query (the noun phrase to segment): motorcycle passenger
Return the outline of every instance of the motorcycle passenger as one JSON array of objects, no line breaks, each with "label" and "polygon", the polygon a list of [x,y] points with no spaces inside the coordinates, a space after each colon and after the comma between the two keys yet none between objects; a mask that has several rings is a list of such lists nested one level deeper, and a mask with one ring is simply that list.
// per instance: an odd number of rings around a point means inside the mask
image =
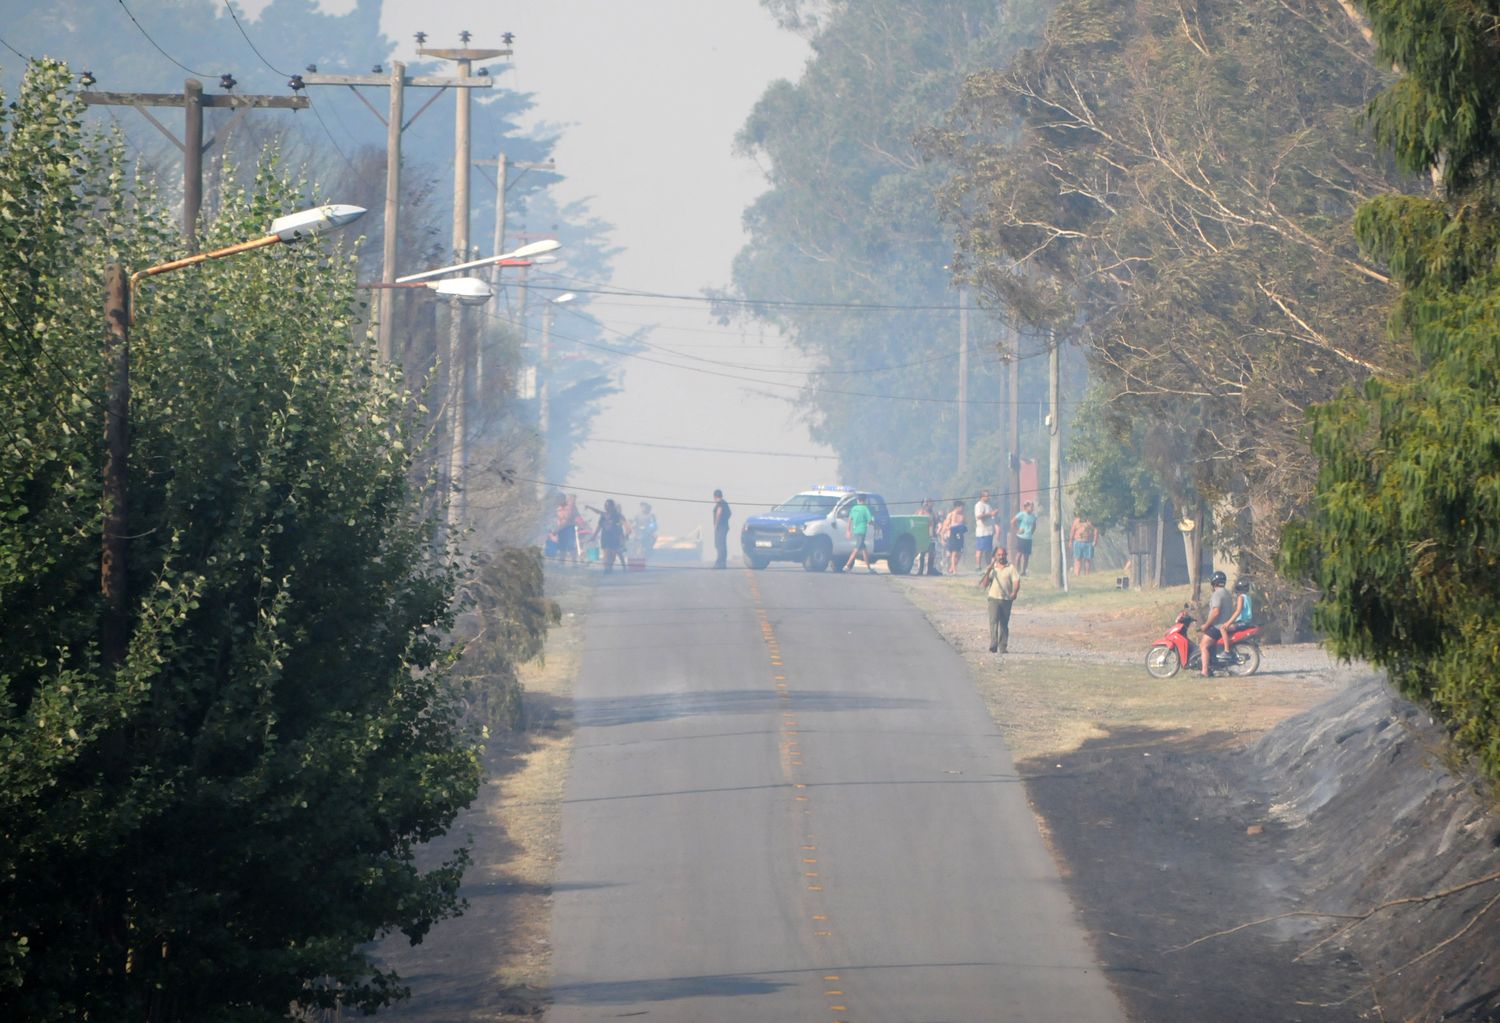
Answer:
[{"label": "motorcycle passenger", "polygon": [[1224,638],[1223,642],[1227,659],[1233,663],[1234,658],[1232,641],[1234,632],[1249,627],[1252,623],[1253,614],[1252,599],[1249,592],[1251,584],[1249,577],[1239,576],[1233,585],[1233,590],[1235,595],[1233,608],[1227,626],[1224,630]]},{"label": "motorcycle passenger", "polygon": [[1212,593],[1209,600],[1209,611],[1202,625],[1199,643],[1200,648],[1201,674],[1205,677],[1211,677],[1213,665],[1213,647],[1227,630],[1234,602],[1225,586],[1227,578],[1223,571],[1214,571],[1210,578]]}]

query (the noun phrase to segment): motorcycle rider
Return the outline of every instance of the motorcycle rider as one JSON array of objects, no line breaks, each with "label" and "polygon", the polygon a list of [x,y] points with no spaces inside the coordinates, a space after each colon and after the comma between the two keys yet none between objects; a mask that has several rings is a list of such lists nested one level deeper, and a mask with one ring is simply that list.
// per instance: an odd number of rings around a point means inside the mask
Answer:
[{"label": "motorcycle rider", "polygon": [[1237,576],[1232,588],[1234,593],[1234,606],[1227,624],[1223,631],[1224,637],[1223,642],[1227,661],[1234,662],[1233,643],[1233,636],[1236,631],[1247,628],[1252,624],[1253,616],[1252,599],[1250,595],[1251,580],[1245,576]]},{"label": "motorcycle rider", "polygon": [[1214,571],[1210,578],[1212,593],[1209,600],[1209,611],[1202,625],[1199,643],[1202,677],[1211,677],[1213,665],[1213,647],[1227,631],[1234,601],[1226,587],[1227,577],[1223,571]]}]

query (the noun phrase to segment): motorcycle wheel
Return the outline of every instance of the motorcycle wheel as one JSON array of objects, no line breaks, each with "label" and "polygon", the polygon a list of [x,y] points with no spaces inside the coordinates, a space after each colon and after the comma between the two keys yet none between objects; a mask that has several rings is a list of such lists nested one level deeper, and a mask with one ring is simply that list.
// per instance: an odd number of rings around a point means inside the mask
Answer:
[{"label": "motorcycle wheel", "polygon": [[1174,677],[1181,668],[1180,660],[1175,649],[1165,645],[1157,645],[1152,648],[1146,656],[1145,662],[1148,673],[1155,678],[1164,679]]},{"label": "motorcycle wheel", "polygon": [[1230,675],[1240,677],[1252,675],[1257,672],[1261,662],[1261,653],[1258,644],[1248,643],[1239,645],[1234,648],[1234,662],[1225,666]]}]

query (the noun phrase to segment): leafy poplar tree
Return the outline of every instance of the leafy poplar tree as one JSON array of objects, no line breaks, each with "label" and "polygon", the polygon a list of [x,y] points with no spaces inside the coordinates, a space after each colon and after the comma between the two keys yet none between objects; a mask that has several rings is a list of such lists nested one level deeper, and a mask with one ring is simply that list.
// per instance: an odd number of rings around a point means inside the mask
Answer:
[{"label": "leafy poplar tree", "polygon": [[[0,617],[7,631],[0,649],[0,1017],[31,1020],[264,1020],[284,1018],[294,1003],[378,1007],[401,994],[399,979],[372,966],[360,947],[394,929],[416,938],[455,908],[464,854],[425,872],[414,864],[414,847],[442,832],[477,791],[477,754],[463,740],[445,690],[442,630],[449,620],[453,577],[413,499],[404,401],[350,331],[356,301],[351,261],[316,246],[279,246],[145,281],[138,290],[132,333],[130,639],[125,663],[113,671],[100,661],[99,561],[104,378],[102,266],[113,258],[136,270],[182,254],[166,211],[124,179],[121,154],[84,135],[65,66],[34,64],[14,105],[0,111]],[[208,249],[261,235],[272,217],[308,201],[264,171],[251,191],[229,195],[201,243]]]},{"label": "leafy poplar tree", "polygon": [[1409,340],[1420,368],[1411,376],[1376,380],[1312,411],[1312,444],[1321,465],[1312,515],[1288,532],[1283,561],[1323,589],[1316,619],[1341,655],[1366,658],[1386,668],[1403,692],[1430,705],[1450,722],[1459,740],[1477,752],[1491,775],[1500,776],[1500,266],[1500,210],[1496,166],[1500,151],[1500,55],[1494,46],[1495,5],[1443,0],[1364,0],[1380,49],[1402,76],[1371,105],[1376,132],[1408,170],[1429,172],[1440,187],[1438,197],[1382,196],[1363,205],[1356,226],[1363,245],[1389,266],[1403,288],[1392,331]]}]

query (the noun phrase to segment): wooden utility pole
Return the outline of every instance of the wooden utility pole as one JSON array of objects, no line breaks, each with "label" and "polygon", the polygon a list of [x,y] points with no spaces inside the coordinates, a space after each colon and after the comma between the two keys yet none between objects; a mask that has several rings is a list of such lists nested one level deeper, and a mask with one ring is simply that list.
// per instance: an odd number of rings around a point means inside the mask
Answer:
[{"label": "wooden utility pole", "polygon": [[101,588],[105,603],[105,615],[101,639],[101,656],[106,671],[115,671],[124,662],[127,643],[127,582],[126,561],[128,551],[127,505],[128,487],[128,412],[130,392],[128,335],[130,317],[128,277],[120,263],[106,265],[105,346],[111,373],[106,409],[105,437],[106,445],[103,478],[104,511],[101,568]]},{"label": "wooden utility pole", "polygon": [[959,338],[958,389],[957,387],[958,410],[957,472],[961,473],[966,469],[968,440],[967,431],[968,361],[968,338],[967,289],[961,284],[958,291]]},{"label": "wooden utility pole", "polygon": [[[226,135],[251,108],[306,109],[309,105],[308,99],[298,96],[204,95],[202,82],[189,77],[185,82],[183,94],[105,92],[86,90],[80,94],[86,105],[130,106],[135,108],[183,153],[183,235],[190,248],[196,248],[196,229],[202,203],[203,156],[221,135]],[[184,107],[184,136],[181,140],[151,113],[151,108]],[[204,107],[233,109],[235,114],[220,129],[219,134],[204,140]]]},{"label": "wooden utility pole", "polygon": [[[464,480],[467,457],[467,417],[469,368],[474,348],[471,337],[464,329],[464,306],[460,303],[453,309],[450,317],[448,406],[450,411],[449,506],[449,525],[456,526],[464,519]],[[469,259],[471,145],[470,140],[470,98],[466,89],[457,92],[455,124],[453,247],[455,258],[461,261]],[[468,48],[470,34],[466,31],[459,34],[464,47],[456,49],[437,49],[419,48],[419,55],[456,62],[460,80],[470,79],[474,62],[505,56],[512,51]]]},{"label": "wooden utility pole", "polygon": [[1052,529],[1050,566],[1054,587],[1065,588],[1065,564],[1062,546],[1062,449],[1060,431],[1060,343],[1054,330],[1048,329],[1049,361],[1049,415],[1047,421],[1050,439],[1049,460],[1049,500]]},{"label": "wooden utility pole", "polygon": [[[306,86],[345,85],[387,129],[386,178],[381,282],[394,283],[397,275],[400,186],[401,178],[401,143],[403,134],[449,87],[463,90],[458,94],[467,99],[467,89],[493,87],[489,77],[451,78],[431,76],[406,76],[404,62],[393,62],[390,74],[349,75],[308,73],[299,77]],[[380,289],[377,305],[377,334],[381,357],[389,362],[397,357],[394,341],[394,289]],[[438,90],[408,119],[404,119],[404,92],[407,87],[434,88]],[[383,87],[389,89],[388,113],[384,114],[359,91],[361,87]]]}]

